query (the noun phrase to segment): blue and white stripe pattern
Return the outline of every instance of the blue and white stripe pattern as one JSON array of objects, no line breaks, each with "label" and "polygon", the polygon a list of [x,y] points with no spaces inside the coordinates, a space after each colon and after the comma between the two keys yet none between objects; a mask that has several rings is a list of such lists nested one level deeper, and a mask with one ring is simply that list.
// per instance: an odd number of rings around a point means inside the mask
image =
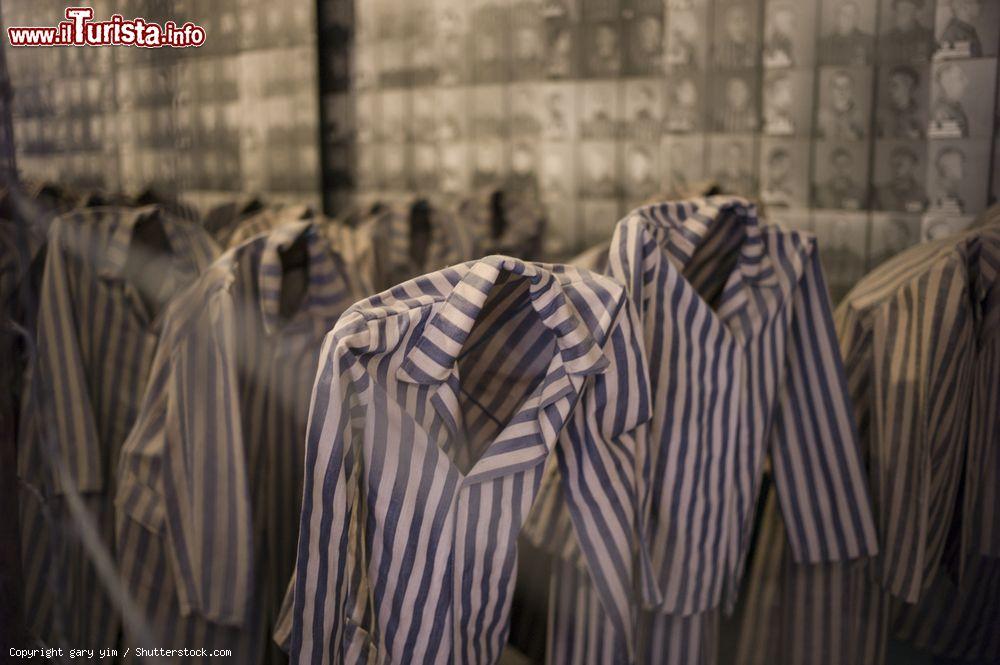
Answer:
[{"label": "blue and white stripe pattern", "polygon": [[507,257],[493,256],[414,279],[351,307],[325,342],[314,392],[306,448],[306,475],[292,607],[291,663],[419,662],[424,663],[496,663],[505,647],[517,562],[517,536],[536,496],[547,461],[555,450],[572,524],[602,604],[614,625],[630,632],[637,602],[657,596],[643,567],[641,477],[646,470],[644,433],[650,407],[645,358],[631,306],[622,287],[609,279],[568,267],[526,263]]},{"label": "blue and white stripe pattern", "polygon": [[[279,653],[269,639],[294,565],[301,494],[303,449],[312,384],[322,340],[345,309],[361,296],[340,256],[331,251],[320,228],[309,222],[292,222],[225,253],[167,313],[151,379],[136,426],[122,450],[116,506],[118,552],[123,576],[163,645],[231,649],[240,663],[272,663]],[[282,288],[287,276],[280,253],[298,239],[305,239],[307,281],[301,306],[286,320],[280,310]],[[126,635],[128,646],[142,646]]]},{"label": "blue and white stripe pattern", "polygon": [[[1000,658],[1000,571],[992,543],[998,519],[995,488],[1000,478],[995,462],[1000,433],[997,426],[1000,385],[998,358],[1000,303],[997,274],[1000,263],[1000,231],[995,226],[913,248],[879,267],[858,284],[838,309],[835,316],[860,432],[882,552],[863,566],[798,566],[788,560],[780,535],[761,551],[761,575],[779,596],[770,613],[748,612],[741,645],[740,664],[760,663],[761,643],[836,645],[822,660],[802,649],[787,649],[779,663],[849,662],[876,665],[885,662],[888,640],[891,634],[940,655],[966,660],[993,662]],[[764,587],[755,580],[750,606],[761,605]],[[764,532],[771,532],[777,511],[764,517]]]},{"label": "blue and white stripe pattern", "polygon": [[24,406],[18,456],[19,476],[24,490],[21,495],[21,536],[27,619],[31,631],[51,645],[69,648],[106,648],[118,644],[119,619],[71,525],[46,451],[52,444],[96,521],[109,550],[113,551],[113,496],[118,453],[136,416],[157,341],[159,324],[138,293],[125,269],[133,249],[133,231],[139,220],[157,216],[169,242],[171,270],[162,276],[163,298],[178,293],[212,262],[218,248],[198,225],[178,220],[153,207],[140,209],[92,208],[58,218],[51,227],[39,305],[37,328],[38,361],[27,380],[40,382],[40,389],[30,393],[45,398],[44,405],[28,400]]},{"label": "blue and white stripe pattern", "polygon": [[[741,199],[716,197],[639,207],[617,225],[609,254],[608,273],[626,286],[642,320],[653,395],[650,455],[653,482],[648,491],[652,564],[663,599],[654,611],[642,613],[640,632],[645,636],[640,662],[713,663],[718,607],[732,604],[742,576],[765,459],[769,454],[795,560],[803,562],[835,561],[868,556],[878,548],[827,295],[813,238],[759,225],[753,205]],[[569,547],[562,549],[564,579],[557,579],[550,639],[555,659],[576,648],[575,662],[607,662],[601,649],[618,639],[607,622],[578,608],[600,606],[581,601],[582,586],[567,568],[577,558]],[[542,541],[560,518],[541,515],[531,529],[535,540]],[[558,585],[574,585],[574,594],[563,594]]]}]

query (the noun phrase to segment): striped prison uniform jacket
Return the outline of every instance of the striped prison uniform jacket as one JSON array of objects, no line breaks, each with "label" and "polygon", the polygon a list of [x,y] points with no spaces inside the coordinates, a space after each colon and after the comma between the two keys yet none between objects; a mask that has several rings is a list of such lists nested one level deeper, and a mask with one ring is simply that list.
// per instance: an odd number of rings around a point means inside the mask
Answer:
[{"label": "striped prison uniform jacket", "polygon": [[[287,223],[224,254],[169,311],[137,424],[122,450],[116,506],[118,552],[124,581],[133,592],[160,642],[171,647],[194,645],[211,649],[231,649],[241,663],[279,662],[283,658],[269,639],[294,565],[301,492],[303,448],[311,388],[323,338],[346,308],[360,296],[350,270],[314,223],[305,221]],[[281,294],[288,275],[280,253],[299,239],[305,241],[307,282],[302,302],[291,317],[281,316]]]},{"label": "striped prison uniform jacket", "polygon": [[[805,562],[848,560],[873,554],[878,548],[829,304],[814,240],[809,236],[760,225],[752,204],[738,198],[716,197],[639,207],[617,225],[608,257],[608,273],[626,286],[641,318],[653,392],[650,457],[652,467],[650,540],[653,565],[664,601],[640,615],[640,663],[715,663],[720,606],[733,606],[749,547],[756,502],[766,457],[770,457],[795,560]],[[553,590],[549,638],[553,661],[608,663],[604,650],[617,655],[612,662],[626,662],[620,639],[579,572],[578,555],[571,535],[552,538],[567,523],[555,500],[533,516],[530,530],[536,542],[562,543]]]},{"label": "striped prison uniform jacket", "polygon": [[133,261],[144,261],[133,246],[133,229],[141,219],[158,218],[169,243],[169,267],[160,281],[160,308],[196,278],[217,254],[215,243],[198,225],[174,218],[154,207],[138,208],[95,208],[64,215],[51,226],[37,317],[37,362],[30,370],[27,382],[38,382],[37,390],[25,389],[18,458],[21,487],[21,541],[25,580],[26,619],[30,632],[50,646],[101,649],[118,644],[120,620],[71,524],[63,495],[66,490],[54,472],[52,454],[66,469],[95,521],[109,551],[113,550],[113,502],[118,452],[136,416],[157,341],[160,321],[144,301],[126,268]]},{"label": "striped prison uniform jacket", "polygon": [[326,340],[314,393],[307,444],[305,489],[291,615],[290,649],[292,663],[397,662],[444,663],[496,663],[505,645],[517,563],[517,536],[534,501],[547,462],[560,468],[573,529],[610,620],[622,631],[631,634],[638,603],[657,600],[641,537],[644,521],[638,489],[648,468],[644,457],[646,424],[650,406],[645,360],[632,307],[622,287],[603,277],[568,267],[526,263],[508,257],[492,256],[417,278],[351,307]]},{"label": "striped prison uniform jacket", "polygon": [[[882,551],[879,556],[859,566],[800,566],[788,560],[787,547],[773,508],[766,514],[741,639],[739,663],[854,663],[876,665],[885,662],[888,639],[893,636],[936,654],[965,660],[993,662],[1000,658],[1000,557],[996,539],[999,515],[997,501],[1000,385],[997,268],[1000,263],[1000,232],[994,227],[914,247],[876,269],[857,285],[837,311],[836,320],[857,418]],[[774,658],[766,659],[760,641],[786,645]]]}]

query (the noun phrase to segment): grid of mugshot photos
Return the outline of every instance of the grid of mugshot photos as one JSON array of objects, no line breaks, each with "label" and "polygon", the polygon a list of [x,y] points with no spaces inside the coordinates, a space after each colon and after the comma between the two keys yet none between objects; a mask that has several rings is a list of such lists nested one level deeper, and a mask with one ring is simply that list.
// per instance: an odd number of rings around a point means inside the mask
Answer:
[{"label": "grid of mugshot photos", "polygon": [[992,162],[1000,0],[414,0],[404,4],[387,0],[355,3],[354,97],[344,96],[343,114],[356,113],[357,183],[362,201],[420,191],[447,196],[497,182],[534,182],[548,206],[553,234],[575,249],[604,240],[617,218],[639,202],[712,178],[727,190],[760,199],[772,220],[818,233],[836,293],[880,260],[920,240],[960,226],[987,204]]},{"label": "grid of mugshot photos", "polygon": [[[258,192],[292,200],[318,201],[319,165],[314,2],[306,0],[278,4],[264,0],[114,0],[94,0],[95,19],[107,19],[113,12],[158,23],[191,21],[206,28],[206,43],[198,49],[152,49],[110,47],[7,49],[14,92],[14,128],[20,170],[25,176],[51,178],[79,186],[136,192],[150,186],[166,191],[180,191],[197,203],[210,203],[235,191]],[[66,4],[50,0],[5,0],[4,19],[8,25],[53,25],[61,19]]]}]

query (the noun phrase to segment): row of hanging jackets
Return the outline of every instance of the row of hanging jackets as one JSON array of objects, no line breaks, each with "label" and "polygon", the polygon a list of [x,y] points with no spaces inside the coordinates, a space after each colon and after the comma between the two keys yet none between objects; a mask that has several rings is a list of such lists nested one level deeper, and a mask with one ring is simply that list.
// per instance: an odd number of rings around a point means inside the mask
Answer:
[{"label": "row of hanging jackets", "polygon": [[[527,218],[520,203],[510,198],[500,209],[513,223],[502,233],[472,234],[489,215],[458,225],[453,214],[421,201],[409,206],[379,206],[353,227],[317,216],[304,206],[273,206],[251,197],[218,206],[202,222],[170,205],[107,206],[107,197],[81,196],[44,186],[15,194],[21,224],[6,225],[5,241],[26,230],[36,264],[45,267],[36,277],[37,322],[19,321],[34,334],[38,361],[26,375],[39,390],[26,390],[19,415],[17,460],[26,624],[43,645],[118,646],[120,632],[133,647],[152,634],[166,644],[218,645],[233,649],[249,662],[282,662],[269,636],[294,563],[306,413],[321,340],[349,305],[374,292],[372,286],[473,258],[478,243],[538,235],[545,222],[537,206]],[[99,573],[86,539],[80,537],[65,493],[78,493],[142,621],[122,626],[120,604]],[[420,237],[420,216],[433,233],[421,240],[424,257],[413,263],[407,240]],[[483,199],[471,199],[457,212],[482,216]],[[21,280],[26,271],[14,266],[3,275]],[[233,248],[222,254],[213,237]]]},{"label": "row of hanging jackets", "polygon": [[[930,650],[989,659],[996,596],[969,580],[990,579],[995,535],[995,422],[982,420],[995,400],[995,351],[963,360],[982,375],[966,401],[971,430],[937,402],[926,402],[912,418],[937,417],[942,440],[926,445],[888,427],[874,446],[868,433],[924,361],[909,356],[897,369],[870,379],[850,347],[899,359],[885,335],[907,320],[925,348],[989,349],[995,334],[995,234],[992,225],[951,242],[947,275],[965,274],[965,301],[932,280],[912,277],[880,319],[845,347],[844,305],[833,317],[812,237],[762,224],[746,200],[716,197],[640,207],[617,225],[610,247],[589,253],[590,266],[539,264],[501,255],[445,267],[454,252],[426,239],[457,240],[433,228],[477,229],[443,210],[379,206],[348,227],[290,208],[235,211],[220,227],[234,246],[222,255],[204,227],[154,208],[102,208],[63,216],[51,228],[39,308],[35,381],[50,388],[24,407],[20,454],[22,540],[29,625],[52,644],[119,644],[120,617],[66,520],[64,492],[80,491],[142,620],[125,624],[123,645],[144,646],[144,631],[166,647],[231,648],[241,662],[281,662],[272,634],[295,662],[497,662],[504,654],[517,569],[518,534],[552,555],[547,654],[549,662],[717,663],[721,615],[742,599],[740,657],[793,662],[866,662],[842,651],[900,635]],[[924,340],[925,319],[937,321],[931,290],[947,303],[969,302],[950,346]],[[914,557],[924,581],[895,587],[893,551]],[[769,486],[758,544],[749,563],[758,495]],[[948,395],[955,382],[934,376],[916,394]],[[905,607],[890,599],[897,589],[913,589]],[[423,253],[396,240],[422,236]],[[884,620],[855,620],[859,606]],[[933,629],[949,619],[949,641]]]},{"label": "row of hanging jackets", "polygon": [[787,517],[795,522],[791,548],[802,563],[857,559],[877,552],[876,535],[825,286],[811,237],[762,226],[747,201],[721,198],[641,207],[617,226],[603,277],[590,270],[493,257],[423,276],[351,307],[328,338],[320,362],[306,447],[306,477],[296,573],[290,598],[287,640],[293,662],[496,662],[506,641],[519,533],[524,525],[531,540],[555,554],[548,646],[550,662],[711,662],[720,606],[733,606],[749,547],[755,501],[769,452]]}]

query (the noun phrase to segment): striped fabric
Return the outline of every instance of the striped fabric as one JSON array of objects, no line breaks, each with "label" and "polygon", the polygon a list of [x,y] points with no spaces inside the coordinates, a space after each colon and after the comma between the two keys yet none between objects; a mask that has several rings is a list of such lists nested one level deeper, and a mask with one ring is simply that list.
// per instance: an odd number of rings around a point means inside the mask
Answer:
[{"label": "striped fabric", "polygon": [[[784,599],[771,614],[748,612],[739,663],[757,663],[761,641],[787,645],[791,639],[826,645],[849,645],[849,652],[830,651],[823,660],[807,653],[766,661],[795,663],[844,662],[877,665],[884,662],[891,634],[943,656],[992,662],[1000,658],[1000,571],[991,544],[998,517],[994,488],[1000,479],[994,459],[999,439],[996,404],[1000,402],[997,267],[1000,263],[1000,231],[996,227],[915,247],[878,268],[862,280],[837,311],[836,319],[862,443],[882,552],[863,567],[790,565],[779,541],[762,551],[761,576],[777,585]],[[764,519],[766,534],[778,516],[774,511]],[[764,602],[751,590],[751,604]]]},{"label": "striped fabric", "polygon": [[50,230],[48,254],[41,289],[37,328],[38,363],[29,380],[40,381],[44,404],[29,402],[24,406],[18,465],[23,490],[21,496],[22,558],[25,569],[26,614],[30,630],[49,644],[73,648],[107,648],[118,643],[119,620],[104,593],[80,542],[73,537],[73,525],[65,522],[69,514],[60,496],[65,489],[55,482],[45,451],[53,448],[67,467],[111,550],[113,546],[112,502],[118,451],[134,421],[156,345],[158,323],[133,279],[133,265],[150,265],[150,257],[133,246],[133,231],[140,220],[158,218],[171,250],[155,280],[160,290],[154,297],[164,304],[197,276],[216,254],[214,242],[196,225],[174,219],[155,208],[132,209],[106,208],[76,212],[57,219]]},{"label": "striped fabric", "polygon": [[386,290],[409,279],[478,257],[474,233],[452,215],[439,208],[432,207],[430,215],[431,234],[425,258],[422,262],[415,261],[411,256],[410,210],[404,206],[385,206],[358,226],[358,232],[368,237],[367,244],[373,249],[374,266],[372,271],[374,288],[379,291]]},{"label": "striped fabric", "polygon": [[[373,284],[375,277],[374,238],[366,231],[353,229],[339,220],[313,216],[308,218],[317,225],[333,252],[352,268],[354,280],[362,295],[369,295],[374,291]],[[309,212],[308,206],[290,206],[283,208],[269,208],[248,218],[233,229],[226,242],[228,247],[236,247],[259,235],[267,233],[285,224],[303,219]]]},{"label": "striped fabric", "polygon": [[[124,581],[136,595],[163,647],[231,648],[240,664],[279,662],[285,658],[268,639],[294,566],[303,472],[302,461],[310,393],[322,339],[359,294],[341,257],[331,251],[319,228],[310,222],[291,222],[224,254],[169,311],[137,425],[122,449],[116,505],[118,553]],[[281,292],[288,275],[280,254],[300,237],[306,242],[308,279],[303,302],[287,320],[280,312]],[[138,645],[127,635],[128,647]]]},{"label": "striped fabric", "polygon": [[[837,561],[871,555],[878,548],[828,302],[814,241],[808,236],[759,225],[754,207],[740,198],[718,197],[639,207],[617,225],[609,254],[609,274],[625,285],[642,318],[653,393],[650,458],[652,466],[650,539],[653,564],[664,602],[641,617],[646,649],[640,662],[712,663],[719,605],[732,605],[742,575],[765,458],[771,455],[781,507],[795,560],[803,562]],[[569,548],[559,552],[565,563],[556,584],[573,585],[575,601],[558,589],[554,597],[554,661],[581,641],[589,645],[573,662],[605,662],[597,645],[621,641],[604,618],[577,609],[599,605],[578,601],[586,587],[565,570],[575,558]],[[540,516],[531,529],[536,541],[544,542],[558,517]]]},{"label": "striped fabric", "polygon": [[291,656],[292,663],[395,662],[444,663],[496,663],[505,645],[517,564],[517,535],[535,499],[548,459],[559,467],[575,533],[606,612],[621,630],[631,632],[636,602],[656,599],[639,538],[643,519],[638,492],[645,469],[644,433],[650,407],[644,357],[632,309],[622,286],[586,271],[493,256],[414,279],[351,307],[326,340],[314,392],[306,449],[306,477],[292,609]]},{"label": "striped fabric", "polygon": [[260,212],[249,217],[241,222],[233,228],[223,242],[227,248],[238,247],[256,236],[267,233],[288,222],[303,219],[312,215],[310,207],[303,205],[298,206],[276,207],[269,207]]}]

